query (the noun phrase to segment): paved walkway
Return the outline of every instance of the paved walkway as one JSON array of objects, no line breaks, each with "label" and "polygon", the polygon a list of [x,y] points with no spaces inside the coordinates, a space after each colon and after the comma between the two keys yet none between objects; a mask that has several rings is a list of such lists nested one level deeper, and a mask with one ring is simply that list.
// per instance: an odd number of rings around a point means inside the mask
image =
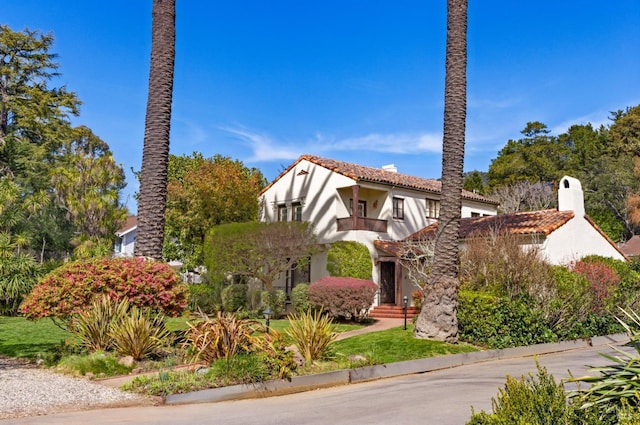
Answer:
[{"label": "paved walkway", "polygon": [[367,333],[380,331],[402,326],[404,325],[404,319],[384,318],[375,319],[375,321],[373,324],[366,326],[362,328],[350,331],[339,334],[336,340],[341,340],[350,337]]}]

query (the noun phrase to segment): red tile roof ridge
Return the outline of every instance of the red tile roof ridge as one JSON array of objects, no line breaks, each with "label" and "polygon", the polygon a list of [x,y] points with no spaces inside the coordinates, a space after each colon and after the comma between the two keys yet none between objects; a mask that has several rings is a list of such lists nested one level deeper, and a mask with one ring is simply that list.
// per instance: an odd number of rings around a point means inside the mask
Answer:
[{"label": "red tile roof ridge", "polygon": [[[386,170],[379,168],[370,167],[312,155],[305,154],[300,157],[262,190],[259,195],[261,195],[283,176],[296,166],[301,161],[305,160],[352,179],[356,181],[363,181],[397,186],[417,190],[437,193],[441,193],[441,182],[437,180],[424,178]],[[497,205],[498,201],[488,198],[482,196],[469,191],[463,190],[462,197],[466,199]]]}]

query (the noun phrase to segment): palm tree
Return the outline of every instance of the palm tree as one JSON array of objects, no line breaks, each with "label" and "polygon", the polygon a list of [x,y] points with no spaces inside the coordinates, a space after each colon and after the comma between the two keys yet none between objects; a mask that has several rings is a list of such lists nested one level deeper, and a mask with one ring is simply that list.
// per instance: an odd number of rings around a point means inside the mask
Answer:
[{"label": "palm tree", "polygon": [[422,308],[415,325],[414,336],[418,338],[429,338],[449,342],[458,342],[458,327],[457,314],[459,279],[458,281],[459,258],[458,253],[464,156],[466,109],[467,16],[468,0],[447,0],[447,27],[445,95],[443,143],[442,188],[441,207],[434,256],[433,268],[424,290]]},{"label": "palm tree", "polygon": [[135,255],[161,259],[164,234],[164,218],[166,201],[170,127],[175,55],[175,0],[153,0],[152,19],[152,41],[148,97],[147,104],[142,165],[140,176],[140,189],[138,207],[137,239],[135,246]]}]

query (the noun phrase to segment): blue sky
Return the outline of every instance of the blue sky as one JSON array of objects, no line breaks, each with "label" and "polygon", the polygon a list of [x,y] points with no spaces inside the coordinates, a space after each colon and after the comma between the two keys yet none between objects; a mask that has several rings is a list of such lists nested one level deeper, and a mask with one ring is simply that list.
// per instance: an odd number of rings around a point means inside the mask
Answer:
[{"label": "blue sky", "polygon": [[[206,156],[220,154],[242,160],[247,166],[259,168],[270,181],[303,152],[375,167],[393,163],[404,173],[431,178],[440,177],[446,23],[446,1],[362,1],[237,0],[231,1],[177,0],[177,45],[171,142],[171,153],[179,155],[200,151]],[[529,1],[469,0],[467,148],[465,170],[485,170],[507,140],[518,138],[527,121],[542,121],[556,134],[577,123],[608,124],[609,112],[640,104],[640,2],[636,0],[602,1]],[[133,213],[136,207],[131,197],[138,187],[130,168],[140,170],[149,65],[151,0],[95,2],[76,0],[3,0],[0,21],[15,30],[35,29],[55,35],[54,53],[58,53],[62,76],[54,82],[76,92],[83,103],[80,116],[72,122],[86,125],[109,144],[117,161],[126,168],[128,185],[122,199]]]}]

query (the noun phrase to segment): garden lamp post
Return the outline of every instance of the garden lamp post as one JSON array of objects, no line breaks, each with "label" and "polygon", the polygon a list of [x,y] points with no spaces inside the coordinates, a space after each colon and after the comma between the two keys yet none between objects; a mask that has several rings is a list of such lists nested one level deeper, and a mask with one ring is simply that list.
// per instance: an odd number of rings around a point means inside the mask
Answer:
[{"label": "garden lamp post", "polygon": [[266,322],[266,331],[267,335],[269,333],[270,319],[271,316],[273,312],[272,311],[268,306],[263,312]]},{"label": "garden lamp post", "polygon": [[408,297],[409,296],[405,295],[403,297],[403,303],[404,321],[404,330],[408,329],[407,328],[407,322],[408,304]]}]

